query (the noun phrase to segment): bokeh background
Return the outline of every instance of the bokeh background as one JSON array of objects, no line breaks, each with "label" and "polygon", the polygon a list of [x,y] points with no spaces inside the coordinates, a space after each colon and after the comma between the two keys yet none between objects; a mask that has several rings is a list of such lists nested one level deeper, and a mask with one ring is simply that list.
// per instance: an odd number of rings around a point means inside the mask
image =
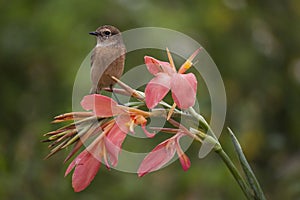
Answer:
[{"label": "bokeh background", "polygon": [[[86,33],[104,24],[113,24],[123,31],[134,28],[148,26],[155,26],[173,29],[189,35],[203,45],[215,61],[222,75],[227,92],[228,108],[226,124],[235,131],[243,146],[246,154],[266,194],[269,199],[300,199],[300,153],[299,149],[300,135],[299,117],[300,109],[300,0],[274,1],[219,0],[203,1],[118,0],[71,0],[54,0],[46,1],[24,0],[1,0],[0,5],[0,89],[1,93],[0,132],[0,199],[177,199],[244,199],[243,195],[230,173],[218,156],[213,153],[201,160],[196,156],[200,145],[194,144],[187,152],[192,162],[192,166],[187,172],[183,172],[178,161],[164,169],[141,178],[134,175],[113,170],[109,171],[102,167],[92,184],[82,193],[74,193],[71,187],[71,177],[62,177],[67,166],[62,164],[66,152],[62,152],[47,161],[42,159],[48,152],[47,145],[40,142],[43,134],[58,127],[49,123],[54,115],[71,111],[73,82],[80,64],[95,44],[95,40]],[[225,150],[236,160],[228,135],[225,130],[221,137]],[[129,58],[126,64],[128,70],[134,59]]]}]

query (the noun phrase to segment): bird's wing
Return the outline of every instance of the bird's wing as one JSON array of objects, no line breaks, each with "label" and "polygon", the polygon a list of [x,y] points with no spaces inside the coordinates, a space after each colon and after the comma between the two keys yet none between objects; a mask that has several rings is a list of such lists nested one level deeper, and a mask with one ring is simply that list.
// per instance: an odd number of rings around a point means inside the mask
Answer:
[{"label": "bird's wing", "polygon": [[96,54],[95,47],[92,51],[91,56],[91,68],[93,66],[95,55]]}]

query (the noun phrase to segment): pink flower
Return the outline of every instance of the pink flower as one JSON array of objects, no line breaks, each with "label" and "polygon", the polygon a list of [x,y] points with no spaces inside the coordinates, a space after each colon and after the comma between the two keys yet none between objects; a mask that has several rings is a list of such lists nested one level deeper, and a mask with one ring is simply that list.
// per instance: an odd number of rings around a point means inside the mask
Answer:
[{"label": "pink flower", "polygon": [[101,165],[101,159],[106,165],[109,169],[111,165],[116,166],[118,159],[118,155],[120,151],[123,142],[127,134],[117,128],[115,121],[110,121],[105,127],[103,131],[87,148],[87,149],[80,153],[70,164],[65,173],[65,177],[71,172],[74,167],[75,169],[72,178],[72,185],[75,192],[83,191],[90,183],[94,178],[98,171]]},{"label": "pink flower", "polygon": [[144,132],[148,137],[153,137],[155,134],[149,133],[146,129],[147,119],[150,115],[150,113],[135,108],[131,108],[119,105],[112,99],[106,96],[101,95],[97,94],[89,95],[84,97],[81,103],[82,107],[86,110],[91,110],[99,117],[109,117],[116,116],[115,120],[118,127],[120,129],[127,134],[129,132],[134,133],[134,127],[140,124]]},{"label": "pink flower", "polygon": [[86,150],[85,150],[79,154],[71,163],[68,167],[65,173],[66,177],[72,170],[75,166],[74,174],[73,172],[72,179],[72,185],[74,189],[75,192],[79,192],[85,189],[90,183],[94,178],[100,168],[101,162],[90,153]]},{"label": "pink flower", "polygon": [[180,109],[186,109],[194,105],[196,96],[197,86],[197,81],[195,75],[191,73],[183,74],[187,69],[191,67],[193,59],[201,49],[197,49],[192,55],[181,67],[177,73],[170,54],[168,52],[170,63],[157,60],[157,59],[147,56],[145,56],[144,60],[149,72],[155,76],[147,85],[145,91],[146,96],[145,100],[148,108],[153,108],[165,97],[169,90],[171,90],[174,101]]},{"label": "pink flower", "polygon": [[102,95],[94,94],[92,95],[88,95],[84,97],[81,103],[82,107],[87,110],[92,110],[96,116],[106,118],[116,116],[116,117],[94,130],[91,135],[98,132],[101,132],[90,145],[72,161],[66,171],[65,176],[67,175],[75,168],[72,178],[72,185],[75,192],[81,191],[87,187],[94,178],[100,167],[102,160],[108,169],[111,166],[116,166],[118,162],[118,156],[122,148],[122,145],[128,132],[134,132],[134,126],[140,125],[148,137],[152,137],[155,135],[149,132],[145,129],[147,121],[146,119],[150,114],[141,110],[118,105],[115,101],[108,97]]},{"label": "pink flower", "polygon": [[138,176],[141,177],[148,173],[159,169],[173,158],[176,151],[184,171],[188,170],[191,164],[189,159],[183,151],[180,146],[179,141],[181,137],[185,135],[185,134],[180,132],[178,133],[172,137],[164,141],[158,145],[145,157],[140,166],[138,170]]}]

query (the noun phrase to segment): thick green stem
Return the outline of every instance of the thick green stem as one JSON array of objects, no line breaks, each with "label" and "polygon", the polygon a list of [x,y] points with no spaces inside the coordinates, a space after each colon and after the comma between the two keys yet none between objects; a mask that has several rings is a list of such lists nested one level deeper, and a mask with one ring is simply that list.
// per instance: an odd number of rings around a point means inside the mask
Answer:
[{"label": "thick green stem", "polygon": [[247,178],[248,182],[253,190],[256,197],[256,199],[262,200],[266,200],[262,188],[261,188],[259,183],[248,162],[238,141],[234,134],[230,128],[228,128],[228,130],[232,139],[235,149],[237,153],[242,167],[245,174]]},{"label": "thick green stem", "polygon": [[194,129],[190,129],[191,132],[198,135],[203,140],[205,140],[213,145],[214,145],[214,150],[222,159],[232,174],[248,200],[254,200],[256,199],[251,189],[245,180],[241,175],[238,170],[233,163],[226,153],[224,151],[222,147],[209,125],[201,115],[196,112],[193,108],[189,109],[190,114],[200,121],[207,129],[207,130],[211,132],[212,136],[206,134]]},{"label": "thick green stem", "polygon": [[245,182],[244,180],[235,166],[231,160],[221,147],[216,152],[221,158],[224,162],[231,173],[234,177],[237,182],[245,195],[246,196],[248,200],[254,200],[254,198],[252,192],[249,187]]}]

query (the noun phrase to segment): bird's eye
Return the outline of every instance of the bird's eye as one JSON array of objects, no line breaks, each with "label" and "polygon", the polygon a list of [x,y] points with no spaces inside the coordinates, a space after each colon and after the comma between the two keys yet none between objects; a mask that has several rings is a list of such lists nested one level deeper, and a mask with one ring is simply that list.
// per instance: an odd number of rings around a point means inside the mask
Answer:
[{"label": "bird's eye", "polygon": [[104,35],[108,36],[112,33],[111,32],[107,30],[103,32],[104,34]]}]

